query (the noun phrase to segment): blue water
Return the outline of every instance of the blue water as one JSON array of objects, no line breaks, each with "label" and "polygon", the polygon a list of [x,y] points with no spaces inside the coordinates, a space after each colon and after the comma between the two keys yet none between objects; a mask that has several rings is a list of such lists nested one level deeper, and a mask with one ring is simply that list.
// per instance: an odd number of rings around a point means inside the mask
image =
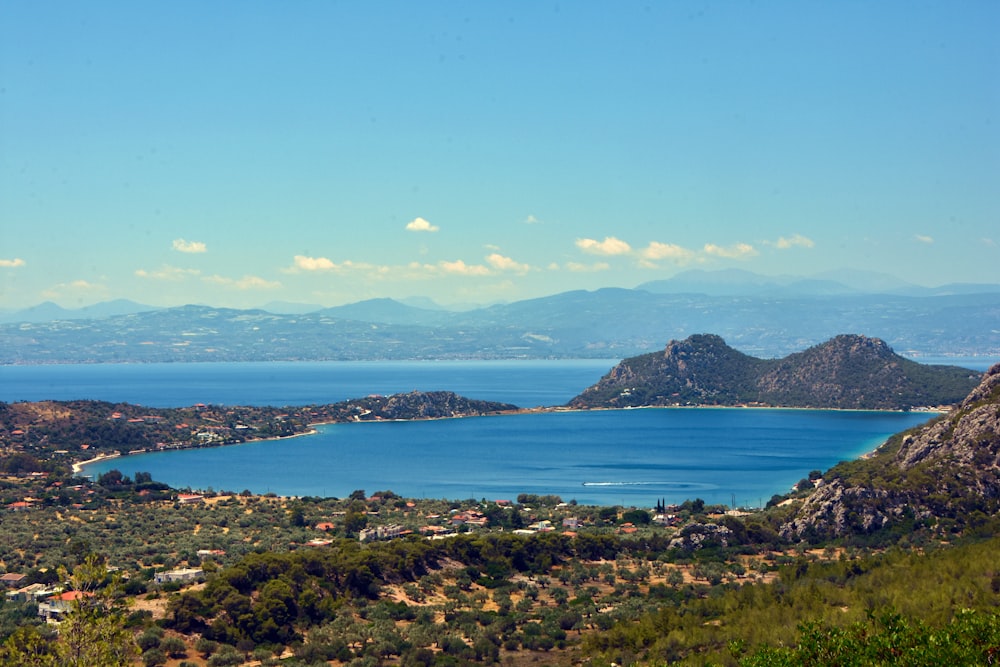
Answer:
[{"label": "blue water", "polygon": [[[344,497],[356,489],[393,491],[408,497],[513,499],[520,493],[554,494],[588,504],[652,505],[661,497],[672,503],[698,497],[712,503],[758,506],[816,469],[822,470],[873,449],[891,434],[930,419],[928,414],[787,410],[669,409],[549,413],[454,420],[326,425],[312,436],[218,448],[144,454],[88,465],[86,473],[95,475],[116,467],[129,476],[141,470],[177,488]],[[0,401],[90,398],[166,407],[205,403],[285,406],[333,402],[374,393],[446,389],[474,398],[503,401],[526,407],[563,404],[612,368],[614,360],[540,361],[175,364],[0,367]]]},{"label": "blue water", "polygon": [[470,398],[507,402],[523,407],[563,405],[610,370],[618,360],[581,360],[385,362],[288,362],[188,363],[0,366],[0,402],[87,399],[132,403],[154,407],[182,407],[199,404],[288,406],[331,403],[372,394],[389,394],[419,390],[423,391],[450,390]]},{"label": "blue water", "polygon": [[889,435],[931,418],[926,414],[782,410],[667,408],[614,411],[549,413],[450,420],[326,425],[311,436],[217,448],[143,454],[87,466],[86,473],[95,475],[116,468],[129,475],[142,470],[175,487],[265,493],[345,497],[354,490],[391,490],[406,497],[514,499],[520,493],[554,494],[588,504],[652,505],[660,497],[672,503],[698,497],[710,502],[756,506],[789,487],[814,469],[825,469],[840,460],[855,457],[877,446]]}]

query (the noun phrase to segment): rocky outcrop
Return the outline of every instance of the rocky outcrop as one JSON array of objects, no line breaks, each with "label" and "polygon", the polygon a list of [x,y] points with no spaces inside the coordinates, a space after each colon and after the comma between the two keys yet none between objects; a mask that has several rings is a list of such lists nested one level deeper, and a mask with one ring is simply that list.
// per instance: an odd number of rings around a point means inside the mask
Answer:
[{"label": "rocky outcrop", "polygon": [[821,485],[807,497],[792,519],[782,526],[781,535],[790,539],[835,537],[853,533],[869,533],[895,525],[913,524],[960,530],[1000,512],[1000,364],[987,372],[978,386],[953,411],[929,424],[893,438],[870,459],[842,464],[829,471]]},{"label": "rocky outcrop", "polygon": [[518,407],[510,404],[470,399],[448,391],[415,391],[387,396],[373,396],[366,399],[365,406],[369,412],[365,414],[364,419],[410,420],[417,419],[431,419],[498,414],[519,411]]},{"label": "rocky outcrop", "polygon": [[725,525],[709,523],[693,523],[686,526],[669,542],[669,548],[674,549],[693,550],[710,547],[727,547],[734,539],[733,531]]},{"label": "rocky outcrop", "polygon": [[569,405],[577,408],[683,405],[753,405],[853,409],[907,409],[915,407],[949,405],[959,402],[978,383],[981,373],[957,367],[922,365],[899,356],[882,340],[858,335],[842,335],[804,351],[777,360],[764,360],[745,355],[730,347],[717,335],[696,335],[681,341],[671,341],[663,351],[624,360],[594,385],[572,400]]}]

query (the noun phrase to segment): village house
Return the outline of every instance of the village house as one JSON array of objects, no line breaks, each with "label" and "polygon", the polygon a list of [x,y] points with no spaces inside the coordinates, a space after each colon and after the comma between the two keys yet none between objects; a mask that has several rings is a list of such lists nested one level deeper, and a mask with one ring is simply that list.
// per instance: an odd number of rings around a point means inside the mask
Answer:
[{"label": "village house", "polygon": [[554,528],[549,520],[541,520],[528,526],[529,529],[536,532],[548,532],[554,530]]},{"label": "village house", "polygon": [[59,623],[68,612],[72,610],[74,602],[83,598],[91,596],[93,594],[80,591],[68,591],[62,593],[56,594],[39,603],[38,608],[38,616],[43,619],[47,623]]},{"label": "village house", "polygon": [[204,502],[204,496],[197,494],[179,494],[177,497],[177,501],[181,504],[195,504]]},{"label": "village house", "polygon": [[311,547],[326,547],[332,545],[333,541],[329,539],[314,539],[306,542],[304,546]]},{"label": "village house", "polygon": [[481,528],[486,526],[489,520],[481,513],[475,510],[469,510],[461,512],[455,512],[450,518],[450,523],[454,526],[469,525],[467,526]]},{"label": "village house", "polygon": [[197,556],[201,558],[204,558],[216,556],[224,556],[226,551],[219,549],[201,549],[196,552]]},{"label": "village house", "polygon": [[34,583],[13,591],[8,591],[5,595],[6,599],[15,602],[36,601],[55,594],[56,590],[39,583]]},{"label": "village house", "polygon": [[10,588],[20,586],[24,579],[26,579],[26,575],[19,573],[6,573],[0,576],[0,585]]},{"label": "village house", "polygon": [[203,578],[205,572],[200,568],[184,568],[169,571],[159,572],[154,575],[155,582],[159,584],[170,583],[187,583],[197,581]]},{"label": "village house", "polygon": [[362,529],[359,534],[360,541],[380,540],[396,538],[408,532],[401,525],[390,525],[386,526],[378,526],[370,528]]}]

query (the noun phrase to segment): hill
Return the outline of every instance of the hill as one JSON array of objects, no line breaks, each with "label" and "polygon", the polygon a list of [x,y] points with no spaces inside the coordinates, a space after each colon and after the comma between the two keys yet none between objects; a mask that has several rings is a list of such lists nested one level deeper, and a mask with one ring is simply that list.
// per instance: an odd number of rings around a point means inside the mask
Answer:
[{"label": "hill", "polygon": [[768,360],[751,357],[729,347],[720,336],[704,334],[669,343],[664,350],[623,360],[598,382],[570,401],[569,406],[577,408],[695,405],[759,405],[789,407],[855,409],[905,409],[958,403],[976,384],[981,374],[957,367],[922,365],[899,356],[882,340],[855,335],[841,335],[819,345],[781,359]]},{"label": "hill", "polygon": [[854,534],[867,534],[888,528],[890,533],[908,533],[917,525],[930,527],[946,535],[963,530],[983,530],[1000,510],[1000,364],[987,372],[978,386],[950,413],[926,426],[893,437],[870,458],[841,464],[833,468],[780,530],[784,537],[815,540]]}]

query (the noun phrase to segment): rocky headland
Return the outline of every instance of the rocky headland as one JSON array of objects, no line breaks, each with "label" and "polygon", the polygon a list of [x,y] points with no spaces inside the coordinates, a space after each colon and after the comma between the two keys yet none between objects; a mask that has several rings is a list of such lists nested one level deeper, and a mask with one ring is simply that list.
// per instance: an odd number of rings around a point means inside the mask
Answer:
[{"label": "rocky headland", "polygon": [[576,408],[619,408],[645,406],[707,405],[728,406],[742,405],[815,408],[896,410],[953,405],[967,395],[980,379],[982,373],[954,366],[921,365],[898,355],[883,340],[857,335],[841,335],[804,351],[778,359],[759,359],[734,350],[718,335],[702,334],[669,343],[664,350],[623,360],[598,382],[570,401],[569,406]]}]

